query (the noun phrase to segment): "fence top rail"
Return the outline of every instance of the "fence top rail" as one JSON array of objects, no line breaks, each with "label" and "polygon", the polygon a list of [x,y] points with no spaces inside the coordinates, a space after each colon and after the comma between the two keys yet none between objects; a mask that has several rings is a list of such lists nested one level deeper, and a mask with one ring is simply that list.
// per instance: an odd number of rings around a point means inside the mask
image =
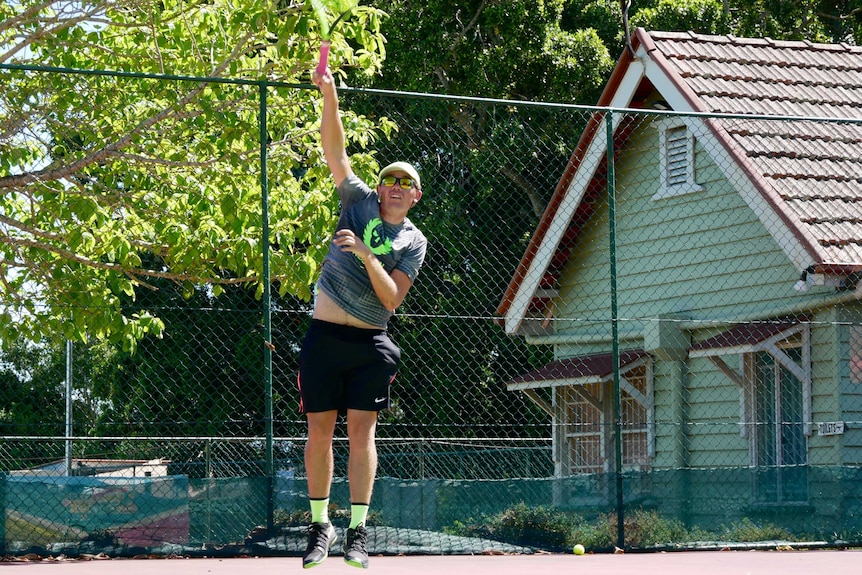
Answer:
[{"label": "fence top rail", "polygon": [[[619,107],[604,107],[576,104],[499,99],[468,96],[397,91],[344,86],[339,88],[342,93],[367,94],[390,98],[406,98],[470,103],[587,111],[598,114],[606,113],[612,115],[640,114],[653,116],[694,117],[718,119],[736,119],[782,121],[798,121],[802,120],[826,123],[843,123],[862,124],[862,115],[852,118],[756,114],[734,114],[707,112],[661,110]],[[284,82],[263,78],[255,80],[251,79],[218,77],[206,77],[125,71],[84,69],[21,64],[0,63],[0,69],[5,70],[115,77],[172,81],[211,83],[257,86],[263,89],[267,87],[302,89],[317,89],[313,84]]]},{"label": "fence top rail", "polygon": [[[42,436],[9,435],[0,437],[0,444],[4,441],[82,441],[87,442],[110,441],[121,441],[128,442],[157,440],[168,442],[174,441],[178,442],[199,441],[228,443],[261,442],[266,440],[265,436],[228,437],[224,436]],[[376,442],[381,443],[417,443],[415,442],[446,444],[469,444],[498,443],[502,441],[519,444],[534,443],[547,443],[551,439],[546,437],[533,438],[491,437],[485,438],[463,437],[377,437]],[[307,436],[274,436],[273,440],[279,442],[287,441],[306,442]],[[335,441],[346,441],[347,437],[336,437]]]}]

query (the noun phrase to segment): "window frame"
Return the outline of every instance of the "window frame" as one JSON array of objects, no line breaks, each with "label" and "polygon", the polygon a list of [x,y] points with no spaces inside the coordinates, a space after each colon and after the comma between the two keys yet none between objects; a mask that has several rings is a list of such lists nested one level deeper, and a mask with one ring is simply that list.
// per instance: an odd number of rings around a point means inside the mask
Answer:
[{"label": "window frame", "polygon": [[[575,425],[574,414],[591,412],[597,416],[598,421],[580,421],[583,430],[565,430],[565,443],[569,452],[567,470],[568,474],[607,472],[613,471],[614,465],[612,445],[614,429],[606,424],[613,419],[613,402],[608,400],[612,395],[613,378],[609,377],[595,382],[570,386],[563,393],[567,426]],[[649,356],[625,367],[621,374],[620,388],[623,402],[633,402],[644,410],[644,422],[637,422],[638,428],[628,427],[624,423],[623,442],[631,442],[633,437],[644,435],[645,461],[635,462],[623,461],[623,471],[642,471],[651,469],[655,455],[655,420],[654,378],[652,360]],[[592,452],[598,457],[598,461],[586,461],[579,465],[580,458],[575,446],[583,442],[596,447]],[[641,372],[634,376],[643,378],[643,393],[628,378],[633,378],[632,373]]]},{"label": "window frame", "polygon": [[[753,495],[758,504],[800,504],[808,502],[807,468],[809,462],[810,410],[810,378],[800,378],[798,373],[788,367],[788,362],[804,366],[806,361],[808,339],[803,331],[777,342],[770,348],[747,352],[743,358],[743,378],[746,387],[745,394],[747,405],[745,427],[754,430],[749,435],[750,464],[754,472]],[[801,427],[801,461],[785,461],[784,426],[789,425]],[[799,394],[798,416],[787,415],[785,400],[785,378],[793,378],[800,387]],[[765,384],[762,377],[766,370],[771,372],[770,393],[768,409],[773,416],[771,421],[760,421],[758,415],[762,411],[757,399]],[[762,461],[761,445],[764,433],[771,434],[774,463]],[[788,348],[799,350],[799,363],[785,352]],[[764,371],[762,360],[763,356],[771,358],[772,364]],[[801,489],[792,490],[793,480],[802,482]]]}]

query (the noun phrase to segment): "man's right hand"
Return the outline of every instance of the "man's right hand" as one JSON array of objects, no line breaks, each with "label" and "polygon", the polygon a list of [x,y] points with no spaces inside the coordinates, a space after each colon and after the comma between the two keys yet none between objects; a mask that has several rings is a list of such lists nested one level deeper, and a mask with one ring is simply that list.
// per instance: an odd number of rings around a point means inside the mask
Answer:
[{"label": "man's right hand", "polygon": [[311,80],[313,84],[323,91],[325,86],[326,87],[330,86],[334,88],[334,78],[329,68],[326,69],[323,75],[318,74],[316,69],[312,71]]}]

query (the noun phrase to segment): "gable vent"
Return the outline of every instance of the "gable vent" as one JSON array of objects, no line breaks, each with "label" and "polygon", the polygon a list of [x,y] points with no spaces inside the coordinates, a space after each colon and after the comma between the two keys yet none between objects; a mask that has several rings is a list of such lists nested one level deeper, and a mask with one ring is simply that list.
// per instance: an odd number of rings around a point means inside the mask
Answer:
[{"label": "gable vent", "polygon": [[687,183],[689,171],[688,137],[686,125],[667,129],[666,138],[666,183],[669,186],[680,185]]}]

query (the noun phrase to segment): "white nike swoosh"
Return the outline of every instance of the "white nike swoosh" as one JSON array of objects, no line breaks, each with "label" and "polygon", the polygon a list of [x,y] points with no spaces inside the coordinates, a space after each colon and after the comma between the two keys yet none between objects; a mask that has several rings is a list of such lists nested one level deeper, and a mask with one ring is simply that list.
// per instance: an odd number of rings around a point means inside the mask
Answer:
[{"label": "white nike swoosh", "polygon": [[379,398],[375,398],[374,401],[376,403],[381,403],[385,401],[386,399],[386,397],[381,397]]}]

